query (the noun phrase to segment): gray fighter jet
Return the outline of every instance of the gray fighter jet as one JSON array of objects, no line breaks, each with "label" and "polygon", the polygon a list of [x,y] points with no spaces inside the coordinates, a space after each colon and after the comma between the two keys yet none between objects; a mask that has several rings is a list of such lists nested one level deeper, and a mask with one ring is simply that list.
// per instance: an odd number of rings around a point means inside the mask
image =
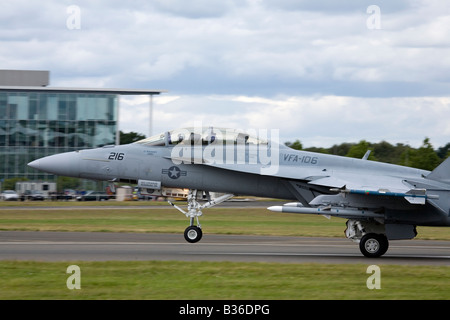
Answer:
[{"label": "gray fighter jet", "polygon": [[[379,257],[387,251],[390,240],[414,238],[417,234],[415,226],[450,226],[450,157],[432,172],[417,169],[367,160],[368,154],[358,159],[294,150],[276,142],[279,133],[275,130],[245,131],[211,127],[207,128],[188,128],[173,130],[127,145],[110,145],[99,148],[63,153],[42,158],[29,163],[30,167],[57,175],[115,182],[121,181],[136,184],[142,189],[152,194],[157,193],[165,194],[168,189],[175,188],[189,189],[187,196],[187,210],[170,203],[191,221],[184,234],[187,241],[193,243],[201,239],[202,231],[199,221],[203,209],[213,206],[229,199],[235,195],[248,195],[284,199],[294,201],[281,206],[268,207],[270,211],[331,216],[347,219],[346,236],[359,244],[362,254],[368,257]],[[213,192],[222,194],[214,199],[210,196]]]}]

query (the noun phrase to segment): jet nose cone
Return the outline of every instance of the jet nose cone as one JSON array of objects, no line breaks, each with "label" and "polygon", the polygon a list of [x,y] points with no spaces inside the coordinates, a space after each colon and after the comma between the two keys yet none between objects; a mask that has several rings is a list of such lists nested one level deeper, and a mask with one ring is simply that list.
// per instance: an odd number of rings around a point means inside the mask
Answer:
[{"label": "jet nose cone", "polygon": [[39,159],[38,159],[36,160],[35,160],[31,162],[30,161],[27,165],[32,168],[37,169],[39,169]]},{"label": "jet nose cone", "polygon": [[79,157],[77,152],[69,152],[65,153],[59,154],[49,156],[35,160],[27,164],[30,167],[42,171],[58,175],[77,177],[79,176],[79,165],[78,161]]}]

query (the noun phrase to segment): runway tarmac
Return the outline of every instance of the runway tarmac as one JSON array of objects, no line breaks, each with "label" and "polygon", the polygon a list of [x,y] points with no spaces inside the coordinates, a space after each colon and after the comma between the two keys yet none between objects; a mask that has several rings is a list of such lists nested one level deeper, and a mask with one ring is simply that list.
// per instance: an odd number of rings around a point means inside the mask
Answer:
[{"label": "runway tarmac", "polygon": [[288,237],[224,235],[215,235],[205,234],[199,243],[190,244],[185,241],[182,234],[75,232],[41,232],[19,231],[0,231],[0,260],[74,261],[143,260],[215,261],[277,262],[282,263],[346,263],[379,264],[436,265],[450,265],[450,241],[413,240],[391,241],[389,251],[381,258],[371,259],[363,257],[359,250],[358,245],[344,238]]}]

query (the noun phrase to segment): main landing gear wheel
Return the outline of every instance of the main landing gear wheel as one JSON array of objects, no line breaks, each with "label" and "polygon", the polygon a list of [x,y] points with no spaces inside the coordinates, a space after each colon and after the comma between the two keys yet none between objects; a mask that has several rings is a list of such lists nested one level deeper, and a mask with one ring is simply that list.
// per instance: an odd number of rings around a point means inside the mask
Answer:
[{"label": "main landing gear wheel", "polygon": [[374,258],[382,256],[388,250],[389,244],[387,237],[383,234],[368,233],[364,235],[361,239],[359,244],[361,252],[364,256]]},{"label": "main landing gear wheel", "polygon": [[202,231],[200,227],[194,226],[190,226],[185,229],[184,236],[186,241],[191,243],[195,243],[199,241],[202,237]]}]

